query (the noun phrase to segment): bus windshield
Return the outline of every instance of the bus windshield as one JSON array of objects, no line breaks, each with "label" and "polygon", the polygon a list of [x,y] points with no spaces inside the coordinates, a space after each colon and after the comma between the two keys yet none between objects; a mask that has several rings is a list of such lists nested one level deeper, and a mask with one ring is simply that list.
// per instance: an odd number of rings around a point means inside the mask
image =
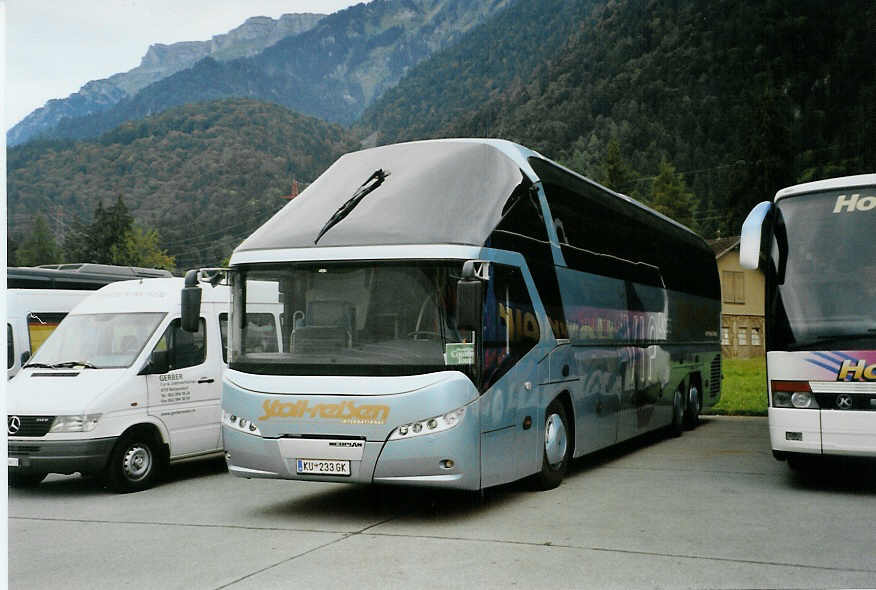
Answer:
[{"label": "bus windshield", "polygon": [[138,356],[148,340],[166,314],[164,311],[154,313],[111,313],[68,315],[40,348],[28,365],[37,367],[86,366],[93,368],[120,368],[129,367]]},{"label": "bus windshield", "polygon": [[[472,332],[462,333],[456,327],[455,314],[456,286],[462,263],[409,261],[401,263],[351,263],[261,264],[244,266],[234,278],[230,368],[249,373],[292,375],[404,375],[447,370],[460,370],[470,376],[475,376],[476,350]],[[264,346],[266,342],[276,343],[275,327],[269,322],[254,322],[244,310],[252,310],[257,303],[264,307],[266,293],[275,293],[281,319],[281,348]]]},{"label": "bus windshield", "polygon": [[772,256],[777,273],[773,279],[772,302],[767,301],[774,313],[767,312],[771,322],[769,348],[774,350],[859,348],[876,345],[876,240],[874,234],[876,215],[876,191],[873,186],[850,190],[839,190],[795,196],[779,200]]}]

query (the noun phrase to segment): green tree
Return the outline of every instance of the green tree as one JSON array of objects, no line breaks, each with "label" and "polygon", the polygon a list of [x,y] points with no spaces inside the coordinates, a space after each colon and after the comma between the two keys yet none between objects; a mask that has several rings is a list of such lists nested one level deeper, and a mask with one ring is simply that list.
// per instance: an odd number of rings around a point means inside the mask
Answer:
[{"label": "green tree", "polygon": [[16,263],[23,266],[33,266],[60,262],[60,251],[45,219],[42,214],[37,214],[33,228],[30,233],[22,242],[16,253]]},{"label": "green tree", "polygon": [[599,182],[616,191],[638,198],[635,182],[638,176],[629,164],[622,157],[619,143],[616,138],[612,138],[606,146],[600,169]]},{"label": "green tree", "polygon": [[111,248],[111,262],[118,265],[135,266],[173,270],[175,266],[174,257],[170,256],[158,246],[159,237],[156,230],[144,228],[134,224],[121,241],[114,244]]},{"label": "green tree", "polygon": [[673,165],[664,159],[660,163],[658,175],[653,179],[651,199],[648,204],[661,213],[689,227],[693,224],[696,199],[694,195],[688,188],[682,174],[678,173]]}]

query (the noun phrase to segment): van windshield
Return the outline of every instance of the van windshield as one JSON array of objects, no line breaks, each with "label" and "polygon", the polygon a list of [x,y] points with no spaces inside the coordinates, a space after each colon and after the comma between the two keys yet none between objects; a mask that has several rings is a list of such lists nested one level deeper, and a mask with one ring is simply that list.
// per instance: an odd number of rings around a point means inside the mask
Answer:
[{"label": "van windshield", "polygon": [[[247,265],[234,278],[230,368],[244,372],[289,375],[351,375],[370,376],[407,375],[446,370],[459,370],[473,377],[477,357],[472,332],[460,332],[456,326],[456,284],[463,265],[458,262],[391,262],[278,264]],[[274,314],[279,323],[269,321]]]},{"label": "van windshield", "polygon": [[94,368],[120,368],[129,367],[139,355],[146,343],[166,314],[166,312],[151,312],[149,313],[113,313],[68,315],[40,348],[28,364],[45,367],[68,366],[88,366]]}]

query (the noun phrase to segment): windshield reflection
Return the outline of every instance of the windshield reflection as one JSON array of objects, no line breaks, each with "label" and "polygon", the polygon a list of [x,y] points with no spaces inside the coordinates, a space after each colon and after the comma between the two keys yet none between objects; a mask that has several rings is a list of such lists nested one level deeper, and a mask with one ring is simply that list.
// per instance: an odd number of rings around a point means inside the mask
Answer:
[{"label": "windshield reflection", "polygon": [[166,314],[162,311],[153,313],[117,313],[68,315],[40,348],[29,364],[46,367],[124,368],[130,366],[138,356],[148,340]]},{"label": "windshield reflection", "polygon": [[843,346],[876,337],[876,241],[874,235],[876,209],[850,210],[836,205],[851,192],[867,195],[876,194],[876,190],[871,187],[825,192],[791,197],[778,202],[778,216],[773,253],[773,260],[778,271],[776,297],[777,318],[772,329],[773,349],[816,346]]}]

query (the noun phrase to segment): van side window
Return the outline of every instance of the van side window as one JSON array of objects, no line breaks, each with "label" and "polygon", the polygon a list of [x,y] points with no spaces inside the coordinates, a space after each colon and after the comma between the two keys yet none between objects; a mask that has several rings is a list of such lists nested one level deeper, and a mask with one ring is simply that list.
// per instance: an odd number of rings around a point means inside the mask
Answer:
[{"label": "van side window", "polygon": [[520,270],[513,267],[496,264],[492,266],[494,276],[487,284],[485,302],[483,347],[484,351],[484,373],[482,381],[484,391],[493,384],[530,350],[537,344],[540,338],[540,328],[533,305]]},{"label": "van side window", "polygon": [[192,333],[182,330],[179,318],[172,321],[153,350],[153,354],[158,353],[164,353],[167,357],[167,365],[170,370],[195,366],[203,363],[206,359],[206,336],[205,320],[201,317],[197,333]]},{"label": "van side window", "polygon": [[227,364],[228,360],[228,313],[223,312],[219,314],[219,323],[223,362]]},{"label": "van side window", "polygon": [[7,323],[7,368],[10,369],[14,366],[15,362],[15,355],[12,326]]}]

